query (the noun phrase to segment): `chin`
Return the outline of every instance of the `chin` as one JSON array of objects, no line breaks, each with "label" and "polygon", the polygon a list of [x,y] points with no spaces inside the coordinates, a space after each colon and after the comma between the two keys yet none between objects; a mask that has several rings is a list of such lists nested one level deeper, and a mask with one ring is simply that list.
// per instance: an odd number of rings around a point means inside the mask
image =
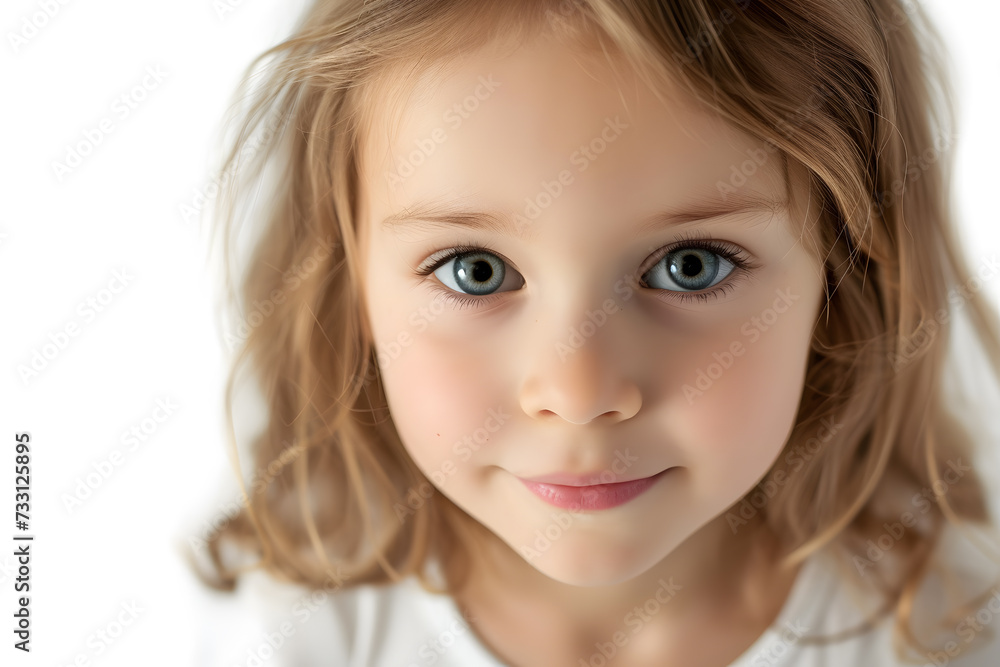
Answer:
[{"label": "chin", "polygon": [[637,549],[635,545],[623,545],[616,547],[607,543],[587,545],[577,541],[576,545],[552,543],[546,551],[535,550],[528,552],[520,551],[521,557],[539,572],[552,580],[568,585],[583,587],[611,586],[629,581],[647,572],[670,553],[672,549]]}]

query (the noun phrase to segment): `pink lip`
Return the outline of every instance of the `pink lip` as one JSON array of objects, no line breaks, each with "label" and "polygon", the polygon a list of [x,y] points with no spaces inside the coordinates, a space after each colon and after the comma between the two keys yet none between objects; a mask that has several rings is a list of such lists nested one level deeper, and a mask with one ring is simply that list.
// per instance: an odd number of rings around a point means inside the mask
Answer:
[{"label": "pink lip", "polygon": [[[550,475],[542,478],[528,479],[518,478],[527,488],[544,501],[560,508],[574,510],[596,510],[609,509],[625,503],[644,493],[670,469],[668,469],[650,477],[617,483],[595,484],[587,484],[588,480],[594,480],[595,476],[563,475]],[[569,484],[552,483],[554,480],[569,482]]]}]

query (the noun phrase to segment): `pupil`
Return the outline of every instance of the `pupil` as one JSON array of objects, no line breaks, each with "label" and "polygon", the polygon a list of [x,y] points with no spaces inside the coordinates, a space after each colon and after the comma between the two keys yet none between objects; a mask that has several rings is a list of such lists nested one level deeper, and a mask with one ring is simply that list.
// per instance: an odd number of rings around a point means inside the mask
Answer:
[{"label": "pupil", "polygon": [[477,261],[472,271],[472,276],[474,280],[481,282],[485,282],[489,280],[493,272],[491,267],[488,262],[481,261]]},{"label": "pupil", "polygon": [[698,275],[702,270],[702,264],[699,258],[695,255],[691,254],[684,255],[682,262],[682,272],[684,275],[689,277]]}]

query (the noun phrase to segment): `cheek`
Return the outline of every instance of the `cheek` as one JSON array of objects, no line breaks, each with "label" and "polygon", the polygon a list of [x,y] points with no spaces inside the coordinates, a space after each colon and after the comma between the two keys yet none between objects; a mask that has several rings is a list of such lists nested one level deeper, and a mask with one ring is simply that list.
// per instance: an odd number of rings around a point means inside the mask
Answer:
[{"label": "cheek", "polygon": [[385,389],[392,417],[402,442],[418,466],[427,475],[435,471],[460,472],[469,455],[470,446],[478,450],[488,447],[493,434],[484,427],[490,417],[490,409],[499,409],[501,392],[492,378],[502,377],[484,364],[482,355],[470,355],[452,342],[435,341],[430,331],[411,336],[412,344],[382,369]]},{"label": "cheek", "polygon": [[732,364],[719,372],[721,365],[716,367],[711,374],[717,376],[702,394],[693,398],[693,405],[682,399],[688,454],[694,462],[699,460],[705,471],[714,469],[715,473],[751,484],[766,472],[783,447],[793,427],[802,391],[812,326],[812,314],[804,307],[797,312],[787,312],[757,337],[745,335],[740,322],[733,330],[737,335],[708,341],[696,352],[700,368],[707,372],[712,364],[718,362],[713,353],[729,350],[733,341],[741,342],[743,354],[732,357]]}]

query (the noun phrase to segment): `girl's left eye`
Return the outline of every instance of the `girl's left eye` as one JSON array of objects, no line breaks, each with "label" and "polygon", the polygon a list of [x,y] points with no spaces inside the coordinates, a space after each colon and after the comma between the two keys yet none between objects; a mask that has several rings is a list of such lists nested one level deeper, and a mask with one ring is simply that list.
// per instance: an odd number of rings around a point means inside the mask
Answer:
[{"label": "girl's left eye", "polygon": [[[743,250],[718,241],[700,238],[693,238],[659,250],[655,264],[643,274],[642,286],[652,286],[673,300],[684,302],[695,298],[705,302],[735,288],[734,280],[723,283],[732,273],[738,278],[750,275],[757,266]],[[450,301],[464,307],[483,305],[496,300],[488,296],[503,287],[513,287],[505,291],[517,291],[525,281],[516,271],[508,270],[506,261],[489,248],[464,245],[444,250],[442,256],[433,257],[417,270],[417,274],[423,276],[432,274],[449,289],[433,287]],[[461,294],[476,295],[471,298],[460,296]],[[661,288],[648,282],[664,284]]]}]

